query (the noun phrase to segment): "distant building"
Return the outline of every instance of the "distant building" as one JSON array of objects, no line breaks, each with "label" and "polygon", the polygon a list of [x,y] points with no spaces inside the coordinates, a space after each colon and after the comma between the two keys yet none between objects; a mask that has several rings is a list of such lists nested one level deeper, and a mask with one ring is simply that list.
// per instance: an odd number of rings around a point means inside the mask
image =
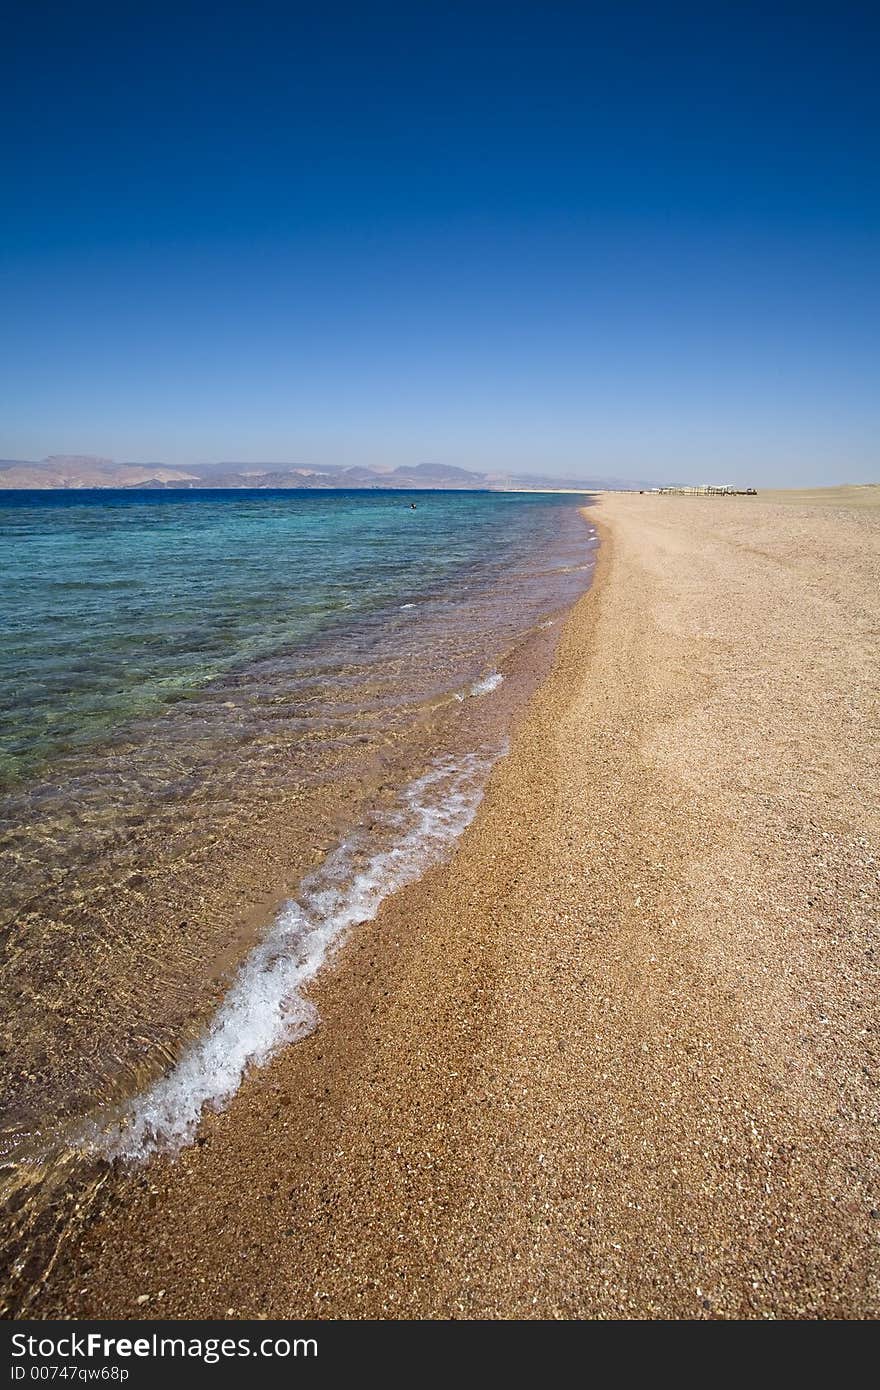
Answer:
[{"label": "distant building", "polygon": [[668,486],[655,489],[660,494],[703,496],[750,495],[757,495],[755,488],[739,489],[731,485],[708,484],[696,486]]}]

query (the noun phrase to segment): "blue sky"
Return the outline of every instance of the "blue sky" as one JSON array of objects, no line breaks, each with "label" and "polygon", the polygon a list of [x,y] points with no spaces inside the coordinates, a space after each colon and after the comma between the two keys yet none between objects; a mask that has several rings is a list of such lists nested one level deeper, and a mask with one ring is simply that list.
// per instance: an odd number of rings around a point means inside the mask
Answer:
[{"label": "blue sky", "polygon": [[434,460],[474,468],[785,484],[880,480],[880,83],[880,10],[870,5],[412,4],[402,5],[22,6],[6,21],[0,235],[0,456],[33,458],[60,451],[185,463],[217,459],[378,465]]}]

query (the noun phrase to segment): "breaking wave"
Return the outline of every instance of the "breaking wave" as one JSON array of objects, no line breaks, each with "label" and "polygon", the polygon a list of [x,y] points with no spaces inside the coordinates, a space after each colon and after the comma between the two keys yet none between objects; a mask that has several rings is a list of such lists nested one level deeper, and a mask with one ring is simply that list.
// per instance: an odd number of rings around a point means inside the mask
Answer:
[{"label": "breaking wave", "polygon": [[222,1109],[233,1097],[249,1068],[264,1065],[281,1045],[298,1040],[313,1030],[318,1018],[316,1007],[303,993],[350,927],[373,919],[386,897],[413,881],[438,860],[472,820],[481,799],[487,774],[498,753],[443,759],[405,789],[392,810],[352,834],[329,855],[321,867],[304,879],[298,897],[285,905],[262,941],[250,952],[206,1031],[184,1054],[172,1070],[117,1111],[112,1120],[94,1121],[83,1148],[110,1157],[141,1159],[158,1149],[177,1151],[194,1140],[203,1108]]}]

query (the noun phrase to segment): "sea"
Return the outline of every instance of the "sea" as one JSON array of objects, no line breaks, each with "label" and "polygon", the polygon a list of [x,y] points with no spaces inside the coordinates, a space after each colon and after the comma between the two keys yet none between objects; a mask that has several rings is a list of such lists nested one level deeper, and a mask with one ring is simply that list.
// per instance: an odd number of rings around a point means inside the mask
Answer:
[{"label": "sea", "polygon": [[550,667],[562,617],[590,583],[596,543],[582,496],[536,493],[162,489],[0,492],[0,813],[3,1115],[0,1121],[0,1166],[14,1189],[72,1153],[134,1161],[192,1142],[204,1107],[223,1108],[247,1074],[316,1025],[313,979],[350,934],[376,915],[384,899],[453,851],[531,693]]}]

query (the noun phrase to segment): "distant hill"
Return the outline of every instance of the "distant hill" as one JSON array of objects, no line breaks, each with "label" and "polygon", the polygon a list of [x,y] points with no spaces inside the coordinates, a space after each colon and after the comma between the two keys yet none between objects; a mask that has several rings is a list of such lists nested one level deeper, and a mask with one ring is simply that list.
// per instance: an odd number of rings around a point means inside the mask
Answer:
[{"label": "distant hill", "polygon": [[0,489],[165,488],[291,488],[302,489],[357,488],[514,490],[556,488],[588,491],[654,485],[642,482],[628,483],[608,478],[566,477],[498,472],[484,473],[444,464],[426,462],[386,469],[333,466],[310,467],[304,464],[220,462],[182,468],[156,463],[117,462],[111,459],[80,455],[54,455],[40,461],[0,460]]},{"label": "distant hill", "polygon": [[190,486],[200,484],[199,475],[193,471],[171,468],[159,463],[116,463],[112,460],[97,457],[73,455],[53,455],[39,462],[12,460],[0,460],[0,488],[74,488],[160,486]]}]

